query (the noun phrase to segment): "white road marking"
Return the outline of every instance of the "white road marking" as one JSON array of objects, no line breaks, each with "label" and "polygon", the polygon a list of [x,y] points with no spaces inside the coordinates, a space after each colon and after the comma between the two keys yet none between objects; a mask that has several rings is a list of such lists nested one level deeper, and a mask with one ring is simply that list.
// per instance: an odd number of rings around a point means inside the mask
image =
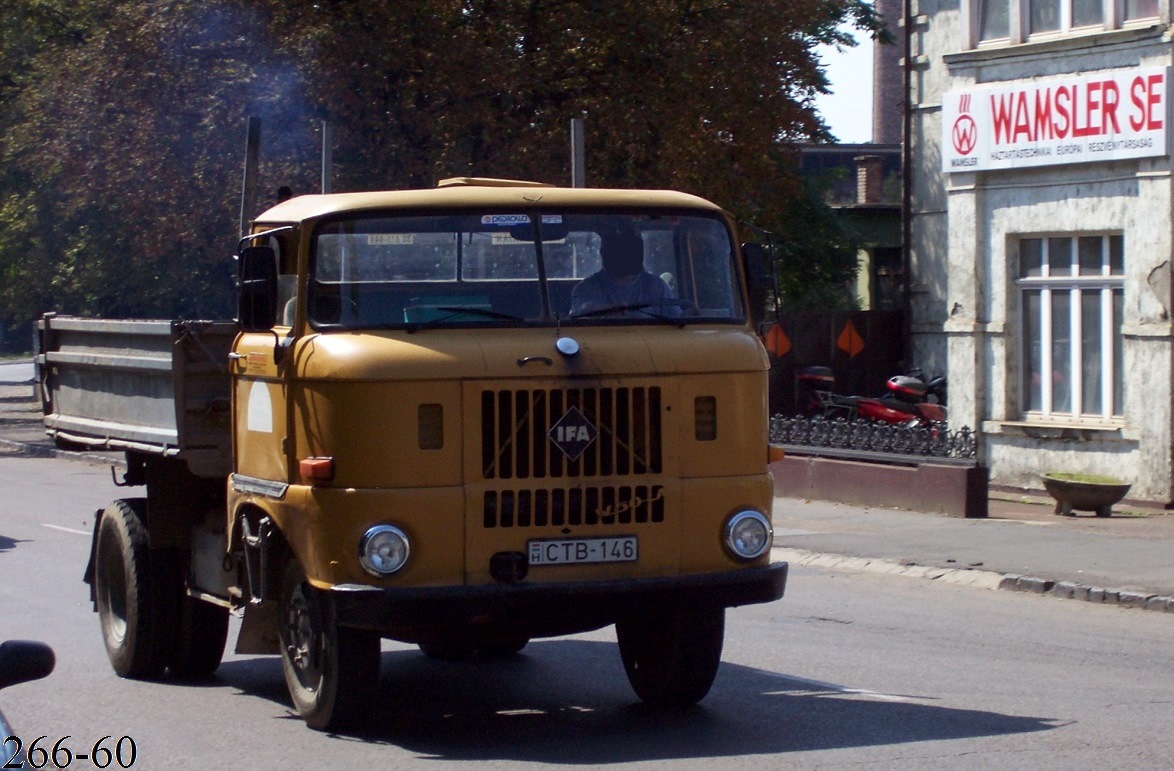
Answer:
[{"label": "white road marking", "polygon": [[772,692],[766,695],[800,695],[814,691],[823,691],[838,694],[863,696],[885,702],[906,703],[913,703],[920,700],[910,697],[884,693],[863,689],[858,689],[836,684],[776,673],[761,671],[778,679],[796,683],[801,689]]},{"label": "white road marking", "polygon": [[92,535],[90,531],[81,530],[47,523],[42,523],[42,526],[47,528],[61,531],[86,536]]}]

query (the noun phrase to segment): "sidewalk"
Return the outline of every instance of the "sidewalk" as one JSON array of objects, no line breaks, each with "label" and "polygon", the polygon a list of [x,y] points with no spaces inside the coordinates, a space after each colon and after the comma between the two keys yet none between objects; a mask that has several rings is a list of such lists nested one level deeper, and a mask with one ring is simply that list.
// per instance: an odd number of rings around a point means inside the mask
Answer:
[{"label": "sidewalk", "polygon": [[[991,497],[988,519],[963,519],[928,513],[871,508],[791,498],[774,499],[775,557],[791,562],[794,570],[810,565],[846,570],[877,571],[991,588],[1045,593],[1060,597],[1174,613],[1174,514],[1119,505],[1110,518],[1056,516],[1049,499]],[[0,452],[94,458],[57,450],[44,432],[31,380],[31,364],[27,374],[18,364],[0,364]]]},{"label": "sidewalk", "polygon": [[878,571],[994,588],[1050,594],[1059,597],[1174,613],[1174,515],[1157,510],[1133,510],[1119,505],[1109,519],[1086,515],[1071,517],[1055,516],[1051,499],[1013,499],[992,496],[988,519],[961,519],[926,513],[869,508],[790,498],[776,498],[774,506],[775,555],[797,567],[810,565],[842,569]]}]

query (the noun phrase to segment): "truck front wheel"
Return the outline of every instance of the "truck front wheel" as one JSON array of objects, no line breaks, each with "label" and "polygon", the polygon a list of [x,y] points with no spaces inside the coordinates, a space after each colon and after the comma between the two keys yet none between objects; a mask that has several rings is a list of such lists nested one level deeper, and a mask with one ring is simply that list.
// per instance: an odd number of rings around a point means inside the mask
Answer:
[{"label": "truck front wheel", "polygon": [[622,661],[630,683],[640,699],[654,706],[676,708],[689,707],[704,698],[713,683],[720,663],[724,634],[724,607],[689,607],[669,606],[626,617],[616,623],[616,632]]},{"label": "truck front wheel", "polygon": [[336,626],[325,606],[329,597],[310,585],[296,559],[291,557],[286,566],[281,595],[278,623],[284,677],[294,706],[307,725],[317,730],[334,730],[355,726],[370,715],[376,699],[380,657],[380,637],[372,632]]},{"label": "truck front wheel", "polygon": [[97,533],[94,568],[94,580],[97,609],[107,654],[113,668],[119,676],[131,678],[157,678],[164,670],[168,648],[166,615],[157,580],[159,571],[153,567],[146,526],[146,501],[142,499],[125,499],[113,502],[102,514]]}]

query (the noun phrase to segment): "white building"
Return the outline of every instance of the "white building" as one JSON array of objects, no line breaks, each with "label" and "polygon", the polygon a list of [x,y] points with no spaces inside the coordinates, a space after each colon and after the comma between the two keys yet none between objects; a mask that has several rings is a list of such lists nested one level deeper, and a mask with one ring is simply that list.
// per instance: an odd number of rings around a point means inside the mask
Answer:
[{"label": "white building", "polygon": [[1170,66],[1174,59],[1169,0],[909,0],[911,21],[910,152],[912,171],[910,258],[913,360],[927,370],[949,370],[951,426],[969,425],[980,432],[981,461],[991,469],[991,484],[1040,489],[1039,474],[1050,470],[1108,474],[1132,481],[1131,499],[1174,502],[1171,262],[1174,257],[1174,185],[1170,154]]}]

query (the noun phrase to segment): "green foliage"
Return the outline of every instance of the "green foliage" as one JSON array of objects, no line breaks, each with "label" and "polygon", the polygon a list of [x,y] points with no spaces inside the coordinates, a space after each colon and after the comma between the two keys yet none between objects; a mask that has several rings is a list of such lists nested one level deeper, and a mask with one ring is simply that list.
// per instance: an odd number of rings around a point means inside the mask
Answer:
[{"label": "green foliage", "polygon": [[[335,191],[426,186],[447,175],[505,176],[566,183],[570,176],[567,132],[570,118],[586,116],[588,185],[679,188],[713,199],[745,218],[789,234],[821,216],[792,175],[780,170],[779,151],[791,143],[830,138],[812,102],[828,86],[813,47],[851,43],[846,25],[876,31],[871,5],[853,0],[337,0],[7,0],[0,13],[0,316],[20,324],[44,311],[136,317],[219,316],[231,314],[231,251],[237,235],[245,123],[251,114],[263,118],[262,196],[287,183],[299,194],[317,189],[320,120],[334,127]],[[840,271],[812,268],[808,276],[836,281]],[[809,255],[836,245],[811,235]]]},{"label": "green foliage", "polygon": [[857,304],[853,283],[858,269],[859,241],[835,210],[827,204],[827,191],[841,170],[837,169],[824,178],[817,176],[804,179],[799,193],[771,223],[771,228],[754,239],[767,245],[774,267],[778,305],[788,311],[821,310],[854,310]]}]

